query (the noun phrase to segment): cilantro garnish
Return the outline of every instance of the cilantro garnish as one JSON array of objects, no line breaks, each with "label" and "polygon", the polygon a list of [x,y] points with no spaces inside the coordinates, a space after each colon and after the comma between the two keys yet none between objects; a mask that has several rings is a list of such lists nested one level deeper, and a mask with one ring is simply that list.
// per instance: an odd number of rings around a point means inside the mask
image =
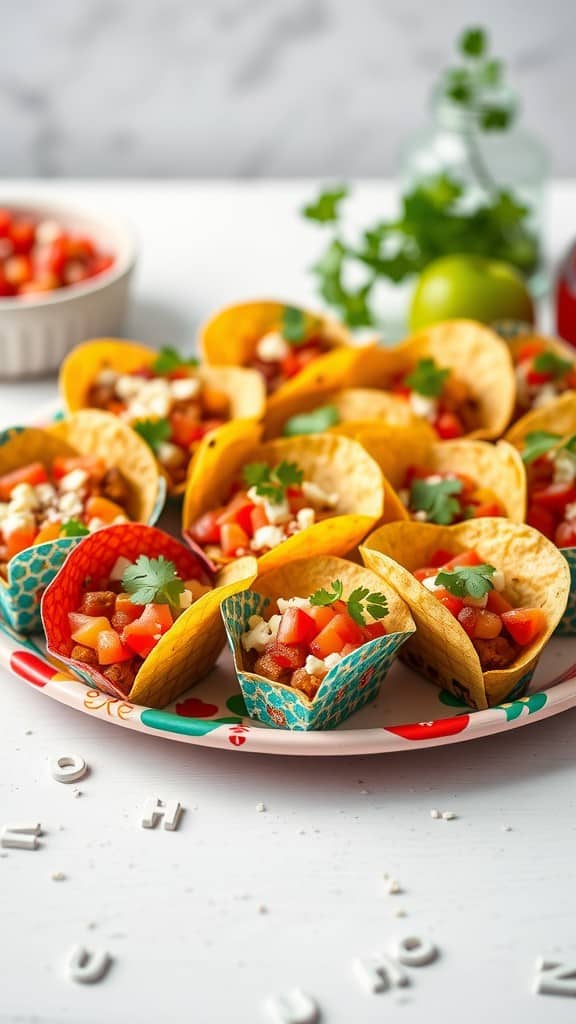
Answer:
[{"label": "cilantro garnish", "polygon": [[[365,614],[369,614],[373,618],[378,620],[384,618],[388,613],[387,598],[382,592],[371,592],[365,587],[357,587],[350,595],[346,603],[349,615],[360,626],[366,626]],[[335,579],[330,585],[330,590],[322,588],[313,593],[309,599],[312,606],[328,606],[342,599],[343,593],[343,582]]]},{"label": "cilantro garnish", "polygon": [[295,307],[285,306],[282,313],[281,331],[283,337],[287,342],[294,347],[301,345],[306,341],[307,333],[307,323],[306,314],[301,310]]},{"label": "cilantro garnish", "polygon": [[122,579],[122,584],[126,592],[130,594],[132,603],[142,605],[153,603],[171,605],[175,610],[180,610],[179,598],[184,590],[184,584],[177,572],[174,563],[161,556],[157,558],[151,558],[142,554],[135,562],[125,570]]},{"label": "cilantro garnish", "polygon": [[89,534],[88,528],[78,520],[74,519],[71,519],[62,525],[60,532],[63,537],[81,537]]},{"label": "cilantro garnish", "polygon": [[552,351],[546,351],[537,354],[532,361],[533,369],[538,373],[549,374],[552,378],[557,379],[565,375],[572,369],[573,365],[571,361],[562,358]]},{"label": "cilantro garnish", "polygon": [[348,196],[349,191],[346,185],[327,190],[320,194],[317,200],[305,206],[302,211],[303,215],[308,219],[321,223],[327,223],[336,221],[338,217],[340,203]]},{"label": "cilantro garnish", "polygon": [[299,414],[292,417],[284,423],[283,435],[287,437],[308,434],[321,433],[327,430],[331,427],[340,423],[340,415],[338,410],[335,405],[327,404],[316,409],[308,413]]},{"label": "cilantro garnish", "polygon": [[412,390],[426,397],[438,397],[441,393],[445,383],[451,372],[449,368],[442,368],[438,366],[434,359],[429,356],[418,361],[413,371],[405,377],[405,384]]},{"label": "cilantro garnish", "polygon": [[155,375],[160,376],[164,376],[181,369],[190,368],[194,368],[198,366],[198,360],[193,357],[183,357],[177,350],[172,347],[167,346],[160,349],[159,353],[150,368]]},{"label": "cilantro garnish", "polygon": [[546,431],[535,431],[527,434],[524,440],[524,445],[522,453],[522,460],[527,464],[531,463],[545,454],[558,445],[561,440],[561,436],[557,434]]},{"label": "cilantro garnish", "polygon": [[412,484],[410,494],[410,508],[414,511],[420,510],[426,512],[427,520],[442,525],[450,525],[461,513],[460,503],[453,495],[461,494],[463,487],[462,482],[457,479],[447,479],[434,482],[430,482],[425,479],[415,479]]},{"label": "cilantro garnish", "polygon": [[265,463],[259,462],[251,463],[245,466],[243,472],[244,482],[250,487],[255,487],[258,495],[268,498],[274,503],[279,504],[284,500],[287,489],[291,486],[299,486],[302,482],[304,475],[296,463],[291,463],[283,460],[275,467],[271,467]]},{"label": "cilantro garnish", "polygon": [[133,430],[146,442],[156,455],[160,445],[168,440],[171,434],[171,427],[169,421],[164,418],[153,420],[154,419],[137,420],[132,425]]},{"label": "cilantro garnish", "polygon": [[496,570],[494,566],[487,564],[483,564],[475,566],[464,566],[455,568],[451,570],[441,570],[436,577],[436,583],[443,587],[455,596],[462,598],[470,597],[475,599],[485,597],[494,587],[492,578]]}]

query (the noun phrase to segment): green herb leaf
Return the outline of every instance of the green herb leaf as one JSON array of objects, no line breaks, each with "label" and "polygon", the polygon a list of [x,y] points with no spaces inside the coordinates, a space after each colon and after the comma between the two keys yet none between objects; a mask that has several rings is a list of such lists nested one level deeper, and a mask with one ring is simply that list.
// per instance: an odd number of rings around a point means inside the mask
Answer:
[{"label": "green herb leaf", "polygon": [[451,570],[441,570],[436,577],[436,583],[446,589],[455,596],[462,598],[470,597],[476,599],[482,598],[494,588],[492,578],[496,570],[494,566],[487,564],[483,564],[476,566],[464,566],[455,568]]},{"label": "green herb leaf", "polygon": [[162,556],[151,558],[142,554],[135,562],[125,570],[122,579],[122,584],[125,591],[130,594],[132,603],[139,605],[145,605],[151,603],[168,604],[175,610],[180,611],[179,597],[184,592],[184,584],[177,572],[175,564]]},{"label": "green herb leaf", "polygon": [[306,341],[307,331],[306,315],[303,311],[295,307],[285,306],[282,313],[282,323],[281,328],[282,336],[293,346],[297,346]]},{"label": "green herb leaf", "polygon": [[335,580],[330,585],[330,591],[324,588],[320,588],[311,595],[309,599],[311,605],[316,606],[328,606],[343,598],[343,583],[339,580]]},{"label": "green herb leaf", "polygon": [[527,434],[524,440],[524,446],[522,452],[522,459],[525,464],[530,464],[557,446],[561,440],[561,436],[557,434],[546,431],[535,431]]},{"label": "green herb leaf", "polygon": [[193,357],[183,357],[177,350],[168,346],[161,349],[151,366],[152,372],[157,376],[165,376],[175,371],[185,368],[193,368],[198,366],[198,360]]},{"label": "green herb leaf", "polygon": [[347,186],[343,185],[338,187],[321,192],[317,199],[304,207],[302,211],[303,215],[308,219],[322,223],[332,223],[337,221],[340,212],[339,208],[342,201],[348,197],[349,191]]},{"label": "green herb leaf", "polygon": [[146,419],[136,421],[132,424],[132,428],[149,446],[156,455],[161,444],[167,441],[171,435],[171,425],[167,419]]},{"label": "green herb leaf", "polygon": [[388,613],[387,598],[382,592],[370,592],[368,588],[361,586],[352,591],[348,599],[347,606],[349,615],[358,625],[362,626],[366,625],[366,620],[365,616],[368,612],[373,618],[378,619],[385,617]]},{"label": "green herb leaf", "polygon": [[291,486],[299,486],[302,482],[304,475],[296,463],[291,463],[284,460],[275,467],[271,467],[264,463],[257,462],[246,465],[243,470],[243,479],[248,487],[255,487],[257,494],[268,499],[276,504],[280,504],[285,498],[287,489]]},{"label": "green herb leaf", "polygon": [[573,362],[562,358],[552,351],[544,351],[536,355],[533,360],[533,369],[538,373],[550,374],[554,379],[558,379],[568,373],[573,367]]},{"label": "green herb leaf", "polygon": [[500,131],[504,130],[510,125],[512,117],[511,111],[507,107],[495,106],[485,106],[480,113],[480,123],[483,130],[488,131]]},{"label": "green herb leaf", "polygon": [[283,435],[287,437],[318,433],[321,433],[333,426],[339,424],[341,420],[339,412],[335,405],[327,404],[316,409],[308,413],[304,413],[296,415],[287,420],[283,429]]},{"label": "green herb leaf", "polygon": [[460,502],[452,495],[461,494],[463,485],[459,479],[447,479],[436,482],[429,482],[425,479],[415,479],[412,484],[410,494],[410,510],[426,512],[427,520],[442,525],[450,525],[461,513]]},{"label": "green herb leaf", "polygon": [[485,30],[479,27],[473,27],[465,30],[460,37],[459,48],[462,54],[468,57],[478,58],[484,55],[487,48],[487,36]]},{"label": "green herb leaf", "polygon": [[62,525],[60,532],[61,536],[66,537],[79,537],[88,535],[89,531],[87,527],[77,519],[71,519]]},{"label": "green herb leaf", "polygon": [[451,372],[449,368],[439,368],[433,358],[424,358],[417,363],[415,369],[405,377],[405,384],[412,390],[426,397],[439,397],[443,389],[445,383]]}]

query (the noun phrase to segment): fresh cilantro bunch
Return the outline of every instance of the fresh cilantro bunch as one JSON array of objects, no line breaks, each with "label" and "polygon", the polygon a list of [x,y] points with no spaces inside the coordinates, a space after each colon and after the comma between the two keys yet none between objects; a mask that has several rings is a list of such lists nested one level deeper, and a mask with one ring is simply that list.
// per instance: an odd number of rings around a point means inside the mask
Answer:
[{"label": "fresh cilantro bunch", "polygon": [[476,27],[465,30],[459,39],[458,48],[462,60],[459,66],[449,69],[444,78],[444,86],[447,96],[455,103],[472,115],[478,118],[481,129],[488,132],[505,130],[510,126],[513,112],[500,91],[503,83],[503,66],[501,61],[491,56],[489,52],[489,37],[484,29]]},{"label": "fresh cilantro bunch", "polygon": [[255,487],[257,494],[268,499],[276,504],[280,504],[285,498],[287,489],[292,486],[299,486],[302,482],[304,474],[297,464],[283,460],[276,466],[271,468],[268,464],[261,462],[256,462],[246,465],[243,470],[243,480],[248,487]]},{"label": "fresh cilantro bunch", "polygon": [[404,383],[407,387],[423,396],[438,398],[441,394],[445,384],[451,373],[451,369],[439,367],[433,358],[427,357],[418,361],[413,371],[405,377]]},{"label": "fresh cilantro bunch", "polygon": [[482,564],[475,566],[457,567],[451,570],[441,570],[436,577],[436,583],[443,587],[456,597],[480,599],[494,589],[492,578],[496,571],[494,566],[487,564]]},{"label": "fresh cilantro bunch", "polygon": [[176,611],[180,610],[179,599],[184,590],[184,584],[177,572],[176,566],[162,555],[157,558],[150,558],[145,555],[140,555],[134,564],[130,565],[125,571],[122,578],[122,584],[126,593],[130,594],[132,603],[139,605],[144,605],[152,603],[169,605]]},{"label": "fresh cilantro bunch", "polygon": [[415,479],[412,484],[410,492],[410,509],[414,511],[424,511],[428,521],[442,525],[451,525],[462,513],[461,504],[454,495],[461,495],[463,487],[462,481],[455,479],[447,479],[429,483],[426,479]]},{"label": "fresh cilantro bunch", "polygon": [[160,419],[151,419],[137,420],[132,424],[132,428],[149,446],[156,455],[157,455],[161,444],[169,440],[171,433],[171,427],[169,421],[165,417]]},{"label": "fresh cilantro bunch", "polygon": [[[377,620],[384,618],[389,613],[386,596],[380,592],[371,592],[365,587],[358,587],[352,591],[346,603],[348,612],[352,619],[360,626],[366,626],[366,614]],[[335,579],[330,585],[330,589],[321,588],[311,595],[310,602],[312,606],[328,606],[343,599],[343,582]]]},{"label": "fresh cilantro bunch", "polygon": [[173,347],[167,346],[161,348],[151,367],[153,374],[157,376],[165,376],[176,371],[184,369],[194,368],[198,366],[198,360],[194,357],[184,357]]}]

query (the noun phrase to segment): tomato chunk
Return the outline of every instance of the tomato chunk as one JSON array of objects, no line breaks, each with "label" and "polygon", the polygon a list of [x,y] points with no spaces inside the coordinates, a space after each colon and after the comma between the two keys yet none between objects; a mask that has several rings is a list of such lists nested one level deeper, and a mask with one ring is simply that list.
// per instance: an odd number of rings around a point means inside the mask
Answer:
[{"label": "tomato chunk", "polygon": [[313,620],[316,626],[316,632],[319,632],[335,617],[336,613],[332,606],[311,606],[306,614]]},{"label": "tomato chunk", "polygon": [[463,600],[452,594],[444,588],[440,588],[434,591],[434,597],[442,604],[446,607],[448,611],[457,618],[464,606]]},{"label": "tomato chunk", "polygon": [[534,503],[547,509],[563,512],[566,505],[576,501],[576,488],[573,484],[553,483],[547,487],[533,492],[531,497]]},{"label": "tomato chunk", "polygon": [[491,590],[487,596],[487,609],[500,616],[505,612],[511,611],[513,607],[497,590]]},{"label": "tomato chunk", "polygon": [[220,543],[224,554],[228,556],[234,556],[239,549],[249,549],[249,538],[245,531],[236,523],[232,523],[225,523],[220,530]]},{"label": "tomato chunk", "polygon": [[540,505],[532,503],[528,508],[527,519],[528,524],[542,533],[549,539],[553,539],[555,531],[556,518],[554,514],[551,510]]},{"label": "tomato chunk", "polygon": [[24,483],[34,486],[48,481],[48,474],[43,464],[39,462],[34,462],[18,468],[7,473],[0,477],[0,501],[5,502],[9,500],[12,490],[18,485]]},{"label": "tomato chunk", "polygon": [[99,634],[104,630],[111,631],[111,625],[107,617],[101,616],[91,616],[76,612],[71,612],[68,617],[71,633],[71,639],[76,643],[92,649],[97,650]]},{"label": "tomato chunk", "polygon": [[34,544],[37,532],[35,528],[25,528],[12,531],[6,538],[6,555],[8,560],[14,557]]},{"label": "tomato chunk", "polygon": [[318,632],[317,626],[314,620],[303,610],[297,607],[290,606],[286,610],[282,616],[277,635],[277,642],[288,645],[295,644],[308,644]]},{"label": "tomato chunk", "polygon": [[546,626],[546,617],[541,608],[516,608],[502,614],[502,620],[507,630],[511,636],[519,645],[524,646],[529,644],[543,632]]},{"label": "tomato chunk", "polygon": [[566,548],[576,546],[576,521],[572,520],[565,520],[560,523],[555,532],[554,537],[554,541],[559,548]]},{"label": "tomato chunk", "polygon": [[380,637],[386,635],[386,629],[384,625],[381,621],[376,621],[365,626],[362,628],[363,638],[367,641],[369,641]]},{"label": "tomato chunk", "polygon": [[448,412],[443,412],[437,418],[434,423],[434,428],[439,437],[444,440],[454,439],[463,436],[464,430],[461,421],[455,414]]},{"label": "tomato chunk", "polygon": [[100,665],[109,665],[129,660],[133,657],[133,651],[123,644],[120,636],[114,629],[103,630],[98,634],[97,641],[97,647],[98,661]]},{"label": "tomato chunk", "polygon": [[300,668],[304,666],[308,652],[306,645],[302,644],[296,644],[288,645],[277,640],[265,651],[280,667],[293,669]]},{"label": "tomato chunk", "polygon": [[337,614],[329,625],[340,634],[344,643],[361,644],[363,638],[362,629],[346,611]]},{"label": "tomato chunk", "polygon": [[340,653],[346,642],[339,631],[334,626],[336,615],[310,643],[310,652],[320,659],[323,659],[332,653]]},{"label": "tomato chunk", "polygon": [[99,480],[103,477],[106,471],[106,467],[102,459],[92,455],[83,455],[81,456],[56,456],[53,461],[52,466],[52,474],[55,480],[59,480],[68,474],[78,469],[86,471],[92,479]]},{"label": "tomato chunk", "polygon": [[156,628],[154,632],[163,634],[169,630],[173,624],[173,616],[168,604],[160,604],[152,603],[145,606],[138,620],[141,623],[152,623]]},{"label": "tomato chunk", "polygon": [[211,544],[216,544],[220,542],[220,527],[218,523],[219,512],[217,510],[206,512],[190,526],[190,532],[192,536],[200,545]]},{"label": "tomato chunk", "polygon": [[475,550],[468,550],[452,558],[442,566],[443,569],[450,570],[459,567],[463,567],[476,566],[482,564],[482,560]]},{"label": "tomato chunk", "polygon": [[122,633],[122,641],[135,653],[144,658],[148,656],[158,643],[160,636],[156,623],[151,621],[142,621],[140,618],[125,626]]}]

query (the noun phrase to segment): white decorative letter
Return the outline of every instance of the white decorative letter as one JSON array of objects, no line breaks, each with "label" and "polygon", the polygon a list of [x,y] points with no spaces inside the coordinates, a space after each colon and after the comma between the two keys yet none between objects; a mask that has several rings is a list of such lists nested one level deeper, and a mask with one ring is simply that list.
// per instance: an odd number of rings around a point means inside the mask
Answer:
[{"label": "white decorative letter", "polygon": [[97,950],[91,951],[81,946],[76,946],[70,953],[67,963],[68,974],[72,981],[84,984],[96,983],[104,978],[112,962],[110,955],[104,950]]},{"label": "white decorative letter", "polygon": [[182,807],[178,801],[169,801],[165,803],[161,800],[154,797],[148,797],[145,802],[141,825],[145,828],[155,828],[161,818],[164,817],[164,830],[173,831],[177,830],[182,812]]},{"label": "white decorative letter", "polygon": [[275,1024],[315,1024],[319,1019],[319,1010],[313,999],[299,989],[293,989],[289,994],[271,998],[267,1000],[265,1007],[270,1019]]},{"label": "white decorative letter", "polygon": [[384,954],[376,954],[368,958],[358,958],[354,960],[353,965],[354,975],[365,990],[372,994],[386,991],[392,987],[402,987],[409,984],[409,979],[397,962]]},{"label": "white decorative letter", "polygon": [[433,962],[436,958],[438,954],[436,946],[431,942],[416,936],[409,936],[397,941],[394,946],[393,950],[394,954],[401,963],[408,967],[420,967],[425,966]]},{"label": "white decorative letter", "polygon": [[533,990],[536,994],[558,995],[576,997],[576,964],[564,963],[555,958],[551,959],[540,957],[536,963],[536,969],[538,973],[534,981]]},{"label": "white decorative letter", "polygon": [[38,837],[42,834],[41,823],[26,824],[22,823],[8,825],[3,828],[2,835],[0,839],[0,845],[5,848],[29,849],[33,850],[38,848]]},{"label": "white decorative letter", "polygon": [[71,783],[79,780],[87,773],[87,765],[85,760],[78,754],[73,754],[69,755],[63,755],[50,761],[50,770],[53,778],[57,781],[63,783]]}]

